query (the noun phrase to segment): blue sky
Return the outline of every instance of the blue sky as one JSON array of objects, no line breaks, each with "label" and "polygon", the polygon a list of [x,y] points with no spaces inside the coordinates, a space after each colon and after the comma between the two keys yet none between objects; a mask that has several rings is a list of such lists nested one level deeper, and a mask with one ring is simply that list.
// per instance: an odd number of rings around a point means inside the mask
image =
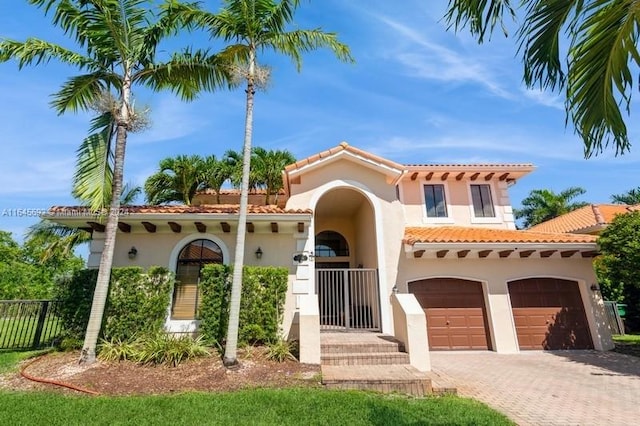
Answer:
[{"label": "blue sky", "polygon": [[[533,163],[538,169],[511,188],[511,199],[516,208],[531,189],[548,188],[559,191],[571,186],[583,186],[588,192],[580,199],[592,202],[608,202],[611,194],[624,192],[639,185],[640,146],[634,146],[631,153],[615,158],[612,152],[587,160],[583,159],[582,142],[566,127],[562,96],[527,90],[522,83],[522,70],[514,39],[495,34],[491,42],[479,46],[469,35],[447,32],[443,19],[447,0],[404,0],[400,3],[386,0],[318,0],[302,3],[295,20],[299,27],[336,32],[351,48],[357,64],[338,63],[328,52],[320,51],[306,55],[301,74],[288,59],[266,55],[262,60],[272,68],[272,79],[266,91],[256,93],[254,144],[269,149],[288,149],[299,159],[344,142],[401,163]],[[76,204],[70,194],[76,149],[88,130],[88,114],[58,116],[48,107],[49,98],[75,70],[55,63],[18,70],[14,62],[0,64],[0,111],[4,120],[0,150],[0,230],[10,231],[19,240],[27,227],[37,221],[36,217],[15,217],[15,208],[29,215],[55,205]],[[152,128],[129,137],[124,178],[141,186],[163,158],[182,154],[221,155],[228,149],[241,149],[244,121],[244,93],[239,90],[203,94],[193,103],[183,103],[170,92],[154,93],[139,89],[135,91],[136,105],[150,107]],[[31,36],[73,46],[41,11],[19,0],[0,3],[0,37],[22,40]],[[195,33],[172,41],[172,45],[206,45],[206,38]],[[631,123],[631,141],[636,140],[640,129],[636,123]],[[205,1],[210,10],[217,10],[219,1]]]}]

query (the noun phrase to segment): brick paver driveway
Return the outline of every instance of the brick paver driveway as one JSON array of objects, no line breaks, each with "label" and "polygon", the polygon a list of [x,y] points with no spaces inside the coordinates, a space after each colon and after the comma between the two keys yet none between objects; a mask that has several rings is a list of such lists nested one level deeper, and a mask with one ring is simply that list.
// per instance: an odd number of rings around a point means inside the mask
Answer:
[{"label": "brick paver driveway", "polygon": [[520,354],[510,355],[474,351],[470,352],[431,352],[433,372],[436,378],[458,387],[458,395],[475,398],[504,413],[520,425],[625,425],[640,424],[640,358],[609,352],[581,351],[524,351]]}]

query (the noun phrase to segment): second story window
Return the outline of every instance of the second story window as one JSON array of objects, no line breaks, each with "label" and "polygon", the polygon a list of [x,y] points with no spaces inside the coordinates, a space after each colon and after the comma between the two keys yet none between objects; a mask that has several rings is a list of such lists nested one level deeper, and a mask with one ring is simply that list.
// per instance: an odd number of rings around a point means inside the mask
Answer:
[{"label": "second story window", "polygon": [[472,185],[470,186],[473,205],[474,213],[475,217],[490,218],[495,217],[495,213],[491,195],[490,185],[486,184],[480,185]]},{"label": "second story window", "polygon": [[428,218],[443,218],[448,216],[447,213],[444,185],[439,184],[435,185],[424,185],[424,190],[426,209],[426,214]]}]

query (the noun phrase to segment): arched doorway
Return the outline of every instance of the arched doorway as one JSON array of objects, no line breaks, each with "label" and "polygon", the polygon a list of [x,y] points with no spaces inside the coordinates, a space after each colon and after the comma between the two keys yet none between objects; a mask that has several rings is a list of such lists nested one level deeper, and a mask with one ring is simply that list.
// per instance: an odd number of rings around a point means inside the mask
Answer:
[{"label": "arched doorway", "polygon": [[180,251],[177,258],[176,271],[176,283],[173,294],[171,314],[171,319],[176,320],[192,320],[196,318],[198,308],[200,299],[199,286],[202,268],[208,264],[219,264],[223,263],[223,252],[219,245],[212,241],[207,239],[197,239],[186,244]]},{"label": "arched doorway", "polygon": [[359,191],[348,188],[338,188],[329,191],[320,198],[316,206],[314,215],[315,239],[316,293],[318,294],[322,330],[381,330],[381,325],[376,228],[373,208],[368,199]]}]

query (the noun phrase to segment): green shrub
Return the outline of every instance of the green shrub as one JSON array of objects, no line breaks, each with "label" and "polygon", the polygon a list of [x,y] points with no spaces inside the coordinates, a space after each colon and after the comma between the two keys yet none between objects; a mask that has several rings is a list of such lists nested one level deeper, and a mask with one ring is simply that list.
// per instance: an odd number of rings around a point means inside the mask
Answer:
[{"label": "green shrub", "polygon": [[112,273],[109,295],[105,318],[104,335],[106,339],[130,340],[135,334],[142,335],[155,333],[162,330],[167,313],[173,281],[173,275],[168,269],[159,267],[152,267],[146,273],[139,267],[115,268]]},{"label": "green shrub", "polygon": [[[128,267],[126,268],[113,268],[108,299],[104,315],[103,338],[107,340],[115,339],[130,340],[136,335],[162,331],[174,280],[173,275],[168,269],[160,267],[152,267],[145,273],[140,267]],[[66,338],[75,339],[82,339],[88,322],[97,275],[97,269],[85,269],[59,279],[56,296],[61,301],[60,312]]]},{"label": "green shrub", "polygon": [[65,336],[72,339],[83,339],[85,331],[90,313],[97,276],[98,271],[95,269],[83,269],[71,274],[65,275],[59,278],[56,287],[56,299],[60,300],[59,313],[63,324]]},{"label": "green shrub", "polygon": [[177,366],[182,362],[193,358],[210,355],[210,352],[204,344],[201,336],[195,339],[187,335],[176,336],[168,333],[159,333],[155,335],[143,338],[135,342],[137,350],[137,361],[142,364],[161,364],[173,366]]},{"label": "green shrub", "polygon": [[111,361],[109,362],[124,360],[133,360],[137,359],[137,350],[134,343],[117,339],[112,339],[110,340],[102,340],[98,348],[98,358],[105,361]]},{"label": "green shrub", "polygon": [[283,362],[289,360],[296,361],[296,358],[293,353],[295,350],[294,345],[295,347],[295,342],[290,342],[282,338],[275,341],[268,344],[267,358],[279,362]]},{"label": "green shrub", "polygon": [[[262,267],[244,266],[240,313],[239,332],[238,340],[240,344],[247,343],[262,343],[275,342],[279,339],[280,319],[283,313],[288,281],[288,269],[281,267]],[[222,342],[226,336],[231,285],[232,268],[225,265],[207,265],[203,269],[200,285],[202,296],[199,316],[201,320],[201,330],[206,339],[213,342]]]}]

